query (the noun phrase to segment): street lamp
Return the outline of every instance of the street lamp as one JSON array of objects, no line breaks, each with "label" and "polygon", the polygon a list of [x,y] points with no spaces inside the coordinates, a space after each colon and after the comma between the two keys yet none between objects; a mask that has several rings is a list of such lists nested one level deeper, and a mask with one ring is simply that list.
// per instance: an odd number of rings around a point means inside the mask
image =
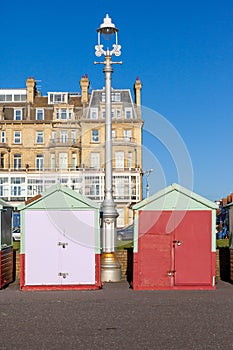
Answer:
[{"label": "street lamp", "polygon": [[143,175],[146,175],[146,198],[150,197],[149,196],[149,183],[148,178],[150,174],[150,173],[154,171],[154,169],[151,169],[143,171]]},{"label": "street lamp", "polygon": [[[121,280],[121,267],[118,261],[115,250],[116,250],[116,220],[118,216],[115,202],[114,204],[112,185],[112,127],[111,104],[111,78],[113,71],[112,64],[120,64],[123,62],[112,62],[111,59],[113,55],[117,56],[121,56],[121,47],[118,43],[118,30],[112,22],[110,17],[107,14],[103,22],[97,30],[98,36],[98,45],[95,46],[95,53],[97,57],[101,57],[102,55],[106,58],[104,62],[95,62],[95,64],[104,64],[105,84],[106,119],[105,120],[105,193],[104,200],[101,207],[101,241],[102,245],[101,264],[101,278],[102,282],[116,282]],[[110,39],[115,41],[112,45],[112,50],[108,46],[105,50],[103,42],[110,40]]]}]

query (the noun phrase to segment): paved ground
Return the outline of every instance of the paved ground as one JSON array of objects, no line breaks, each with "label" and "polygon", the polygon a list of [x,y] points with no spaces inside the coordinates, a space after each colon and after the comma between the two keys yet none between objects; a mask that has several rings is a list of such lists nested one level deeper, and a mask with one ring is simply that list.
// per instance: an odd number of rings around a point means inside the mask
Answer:
[{"label": "paved ground", "polygon": [[105,284],[102,290],[96,291],[48,291],[20,292],[17,281],[0,292],[0,349],[18,350],[69,349],[131,349],[192,350],[221,349],[228,350],[233,349],[233,285],[220,281],[216,291],[137,291],[131,290],[126,282]]}]

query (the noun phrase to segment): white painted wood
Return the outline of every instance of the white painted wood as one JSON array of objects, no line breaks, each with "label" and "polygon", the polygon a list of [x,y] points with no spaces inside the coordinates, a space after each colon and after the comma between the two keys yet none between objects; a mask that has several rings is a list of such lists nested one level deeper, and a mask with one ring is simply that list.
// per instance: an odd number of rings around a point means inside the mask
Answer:
[{"label": "white painted wood", "polygon": [[[40,285],[95,284],[95,243],[94,220],[94,211],[49,210],[45,211],[33,210],[26,210],[25,215],[25,285]],[[65,279],[59,273],[67,274]],[[64,249],[62,244],[64,242]]]}]

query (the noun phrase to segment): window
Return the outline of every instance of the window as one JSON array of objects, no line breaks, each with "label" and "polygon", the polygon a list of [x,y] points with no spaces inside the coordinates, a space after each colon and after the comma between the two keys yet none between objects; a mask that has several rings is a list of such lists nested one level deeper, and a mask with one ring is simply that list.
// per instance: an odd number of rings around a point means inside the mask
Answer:
[{"label": "window", "polygon": [[90,113],[90,119],[98,119],[98,108],[91,108]]},{"label": "window", "polygon": [[4,153],[0,153],[0,168],[4,168]]},{"label": "window", "polygon": [[57,135],[56,131],[52,131],[52,142],[54,142],[55,144],[57,136],[55,135]]},{"label": "window", "polygon": [[41,144],[44,143],[44,132],[40,131],[37,131],[36,134],[36,142],[37,144]]},{"label": "window", "polygon": [[121,100],[121,94],[119,93],[115,93],[117,92],[111,94],[111,98],[112,102],[120,102]]},{"label": "window", "polygon": [[8,195],[8,187],[9,189],[8,182],[8,178],[6,177],[1,177],[0,180],[0,196],[3,197],[7,197]]},{"label": "window", "polygon": [[132,130],[124,130],[124,140],[126,141],[130,141],[132,136]]},{"label": "window", "polygon": [[3,131],[1,133],[1,143],[6,143],[6,133],[7,132]]},{"label": "window", "polygon": [[128,152],[128,168],[132,168],[132,152]]},{"label": "window", "polygon": [[132,118],[132,108],[126,108],[125,111],[125,118],[128,119]]},{"label": "window", "polygon": [[49,105],[50,104],[56,104],[67,103],[68,101],[68,93],[50,93],[49,91],[48,96]]},{"label": "window", "polygon": [[36,157],[36,170],[43,170],[44,166],[44,155],[42,154],[37,154]]},{"label": "window", "polygon": [[111,112],[111,117],[113,120],[114,116],[114,109],[112,109]]},{"label": "window", "polygon": [[44,109],[37,108],[36,111],[36,120],[44,120]]},{"label": "window", "polygon": [[65,109],[61,109],[61,118],[62,120],[66,120],[67,118],[67,110]]},{"label": "window", "polygon": [[14,196],[22,196],[25,191],[25,186],[22,184],[25,184],[25,178],[21,177],[12,177],[11,180],[11,195]]},{"label": "window", "polygon": [[100,153],[93,153],[95,152],[91,153],[91,167],[95,169],[99,169],[100,167]]},{"label": "window", "polygon": [[73,113],[72,109],[68,109],[68,119],[72,119]]},{"label": "window", "polygon": [[75,141],[76,143],[76,130],[72,130],[71,132],[71,136],[73,144]]},{"label": "window", "polygon": [[14,112],[14,120],[18,120],[16,121],[22,120],[22,110],[20,109],[15,109]]},{"label": "window", "polygon": [[105,93],[102,93],[101,98],[102,102],[105,102],[106,101],[106,97]]},{"label": "window", "polygon": [[51,164],[51,170],[55,170],[55,163],[56,165],[55,160],[55,154],[51,154],[51,160],[50,158]]},{"label": "window", "polygon": [[13,165],[15,170],[20,169],[21,169],[21,154],[15,154],[14,157],[14,165]]},{"label": "window", "polygon": [[114,176],[113,179],[113,183],[115,186],[115,198],[122,199],[128,198],[129,196],[129,192],[130,188],[129,183],[129,178],[126,176]]},{"label": "window", "polygon": [[68,167],[68,160],[67,153],[59,153],[59,169],[64,170],[66,170]]},{"label": "window", "polygon": [[17,144],[21,144],[21,132],[19,131],[14,131],[14,143]]},{"label": "window", "polygon": [[111,97],[112,102],[120,102],[121,100],[121,94],[119,93],[113,93],[112,92]]},{"label": "window", "polygon": [[62,130],[60,133],[60,142],[63,143],[67,143],[68,141],[68,131],[66,130]]},{"label": "window", "polygon": [[99,142],[99,130],[94,129],[93,131],[92,129],[92,142]]},{"label": "window", "polygon": [[121,110],[120,109],[116,109],[116,118],[120,118],[121,116]]},{"label": "window", "polygon": [[120,152],[116,152],[115,155],[115,168],[118,169],[124,169],[124,152],[122,151],[118,151]]},{"label": "window", "polygon": [[56,119],[59,120],[63,120],[72,119],[73,113],[72,109],[64,108],[58,109],[60,108],[56,108],[55,111]]},{"label": "window", "polygon": [[100,178],[96,176],[85,176],[85,195],[91,197],[96,198],[100,196]]},{"label": "window", "polygon": [[114,140],[116,136],[116,130],[113,129],[112,132],[112,139]]},{"label": "window", "polygon": [[104,109],[102,109],[102,118],[105,119],[106,117],[106,110]]},{"label": "window", "polygon": [[0,101],[1,102],[25,102],[27,97],[26,94],[26,89],[24,90],[23,88],[20,92],[17,88],[17,93],[16,91],[12,91],[12,89],[8,90],[7,89],[2,91],[2,89],[1,88]]},{"label": "window", "polygon": [[77,162],[77,158],[75,153],[73,153],[72,156],[72,170],[76,170]]}]

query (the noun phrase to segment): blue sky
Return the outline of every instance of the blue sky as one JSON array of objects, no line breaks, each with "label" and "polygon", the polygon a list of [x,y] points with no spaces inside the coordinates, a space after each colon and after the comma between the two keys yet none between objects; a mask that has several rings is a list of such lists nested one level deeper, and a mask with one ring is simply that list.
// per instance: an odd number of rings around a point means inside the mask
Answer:
[{"label": "blue sky", "polygon": [[[66,91],[79,91],[79,80],[83,74],[88,74],[93,89],[100,88],[105,84],[101,66],[92,64],[96,60],[94,49],[97,39],[96,30],[107,12],[119,29],[119,41],[122,46],[122,66],[114,66],[113,88],[132,88],[137,75],[143,83],[142,100],[144,108],[144,169],[153,168],[150,178],[150,194],[173,182],[177,182],[189,187],[193,186],[194,191],[212,200],[223,197],[233,191],[232,131],[233,127],[233,50],[232,40],[233,36],[233,2],[229,0],[163,1],[145,1],[141,3],[133,1],[96,1],[80,2],[71,0],[63,1],[47,1],[33,2],[26,0],[22,2],[10,3],[4,2],[1,6],[1,27],[0,88],[24,87],[27,76],[34,76],[40,83],[43,92],[59,90]],[[168,146],[170,139],[166,138],[166,127],[161,138],[158,117],[172,133],[173,145]],[[181,151],[180,160],[177,154],[176,144],[183,141],[185,156]],[[191,176],[189,159],[190,155],[193,172]],[[185,178],[185,169],[189,178]]]}]

